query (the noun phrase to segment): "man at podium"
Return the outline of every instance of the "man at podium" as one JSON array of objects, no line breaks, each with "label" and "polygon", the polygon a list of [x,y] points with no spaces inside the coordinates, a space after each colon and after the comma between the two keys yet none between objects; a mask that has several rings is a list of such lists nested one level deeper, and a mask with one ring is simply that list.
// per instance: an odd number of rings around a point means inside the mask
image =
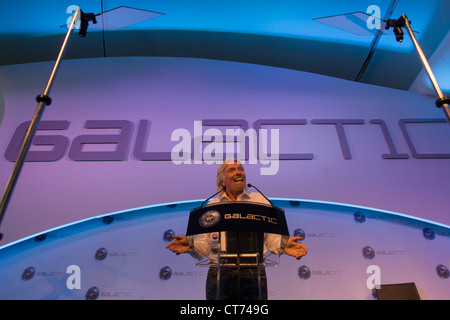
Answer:
[{"label": "man at podium", "polygon": [[[220,298],[224,300],[233,299],[256,300],[260,299],[267,300],[267,280],[264,268],[259,268],[259,275],[256,267],[238,268],[232,268],[220,267]],[[234,161],[226,161],[218,168],[216,184],[219,196],[210,201],[208,205],[231,202],[244,201],[266,204],[271,204],[261,193],[248,193],[246,187],[246,177],[244,167],[235,159]],[[165,247],[177,254],[188,253],[200,261],[208,256],[210,261],[217,261],[218,249],[218,239],[220,239],[220,249],[226,246],[227,233],[205,233],[192,236],[173,235],[174,240]],[[298,241],[302,239],[301,237],[293,237],[288,239],[286,243],[282,244],[282,236],[277,234],[264,233],[264,256],[267,250],[279,255],[283,253],[299,259],[307,253],[307,247]],[[212,264],[208,272],[206,287],[206,300],[214,300],[217,296],[217,265]]]}]

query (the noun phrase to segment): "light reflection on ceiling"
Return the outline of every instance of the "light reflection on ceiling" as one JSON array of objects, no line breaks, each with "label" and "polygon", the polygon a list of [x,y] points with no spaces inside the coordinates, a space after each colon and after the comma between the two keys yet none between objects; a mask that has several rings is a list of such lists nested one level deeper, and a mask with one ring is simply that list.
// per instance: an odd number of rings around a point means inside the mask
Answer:
[{"label": "light reflection on ceiling", "polygon": [[[73,37],[66,55],[66,59],[124,56],[163,56],[204,58],[244,62],[305,71],[354,81],[369,53],[374,34],[360,35],[319,22],[318,18],[343,15],[354,12],[368,13],[368,7],[374,5],[380,8],[381,18],[385,15],[394,1],[382,0],[333,1],[329,0],[307,1],[290,0],[272,1],[261,0],[236,1],[194,0],[190,1],[170,0],[139,1],[99,0],[49,0],[44,2],[7,0],[0,3],[0,48],[0,65],[6,65],[42,61],[51,61],[55,59],[67,29],[63,28],[72,13],[69,6],[77,5],[85,12],[98,14],[123,6],[159,13],[155,17],[120,28],[98,28],[100,24],[105,27],[105,21],[90,29],[86,38]],[[391,18],[396,19],[405,13],[411,21],[418,40],[429,60],[442,90],[448,96],[450,91],[450,76],[448,58],[450,50],[450,43],[448,39],[450,4],[449,0],[398,0]],[[413,45],[405,30],[405,40],[401,43],[397,42],[391,32],[381,37],[374,54],[360,81],[365,83],[434,95]],[[134,19],[134,12],[121,15],[125,19]]]}]

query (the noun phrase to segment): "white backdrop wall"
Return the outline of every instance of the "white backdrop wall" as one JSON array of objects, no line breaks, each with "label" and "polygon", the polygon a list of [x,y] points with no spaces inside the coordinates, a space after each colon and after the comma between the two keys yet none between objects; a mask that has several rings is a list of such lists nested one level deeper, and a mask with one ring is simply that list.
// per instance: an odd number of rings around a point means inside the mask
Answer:
[{"label": "white backdrop wall", "polygon": [[[268,175],[260,174],[269,167],[259,159],[256,164],[245,163],[248,181],[273,198],[305,199],[368,207],[407,215],[447,228],[450,223],[450,216],[447,203],[450,184],[450,127],[445,121],[442,111],[434,106],[434,98],[421,95],[290,70],[254,65],[210,60],[177,58],[142,58],[137,57],[63,61],[51,93],[53,104],[46,109],[33,146],[21,174],[0,228],[2,235],[1,246],[73,222],[114,212],[156,204],[206,198],[215,192],[215,174],[218,166],[205,163],[175,164],[170,158],[170,152],[180,142],[170,140],[174,132],[189,133],[194,142],[196,133],[214,129],[224,133],[227,128],[279,129],[280,162],[277,170]],[[38,63],[0,67],[0,187],[4,187],[12,168],[17,144],[36,108],[35,95],[42,93],[53,63]],[[203,151],[212,146],[209,141],[200,145]],[[204,127],[196,128],[196,121],[202,121]],[[449,237],[444,231],[440,236]]]},{"label": "white backdrop wall", "polygon": [[[281,153],[306,155],[307,160],[281,160],[277,174],[264,176],[260,174],[261,163],[246,166],[248,179],[270,197],[302,198],[362,205],[411,215],[446,224],[450,223],[447,191],[450,186],[450,127],[443,122],[443,113],[434,106],[434,98],[301,72],[246,64],[194,59],[160,58],[114,58],[64,61],[51,92],[53,104],[46,109],[42,121],[65,121],[61,130],[38,130],[37,135],[55,135],[66,137],[64,150],[56,152],[56,160],[41,162],[26,162],[1,227],[4,237],[3,244],[56,226],[105,213],[156,203],[205,198],[214,192],[216,166],[203,164],[175,164],[171,161],[146,161],[135,158],[136,142],[140,120],[152,122],[141,152],[171,152],[178,142],[170,141],[173,130],[184,128],[194,134],[194,121],[211,119],[232,120],[237,124],[246,123],[251,129],[257,120],[268,120],[267,128],[279,128]],[[4,186],[14,164],[4,157],[18,125],[31,120],[36,107],[35,96],[43,91],[53,63],[36,63],[27,65],[5,66],[0,69],[0,87],[2,92],[4,113],[0,128],[1,163],[0,182]],[[128,130],[122,129],[124,157],[122,161],[76,161],[71,156],[77,137],[88,135],[108,135],[116,142],[119,129],[85,129],[89,120],[123,120],[119,124]],[[96,143],[85,145],[85,158],[89,158],[88,152],[115,150],[113,145]],[[343,128],[348,147],[347,155],[341,145],[337,129]],[[277,125],[279,119],[298,120],[299,125]],[[35,146],[29,151],[51,152],[53,146]],[[390,151],[385,137],[390,137],[394,151]],[[401,128],[406,128],[406,135],[412,139],[411,147]],[[224,131],[224,126],[209,126],[202,129],[217,128]],[[417,158],[413,152],[427,156],[431,158]],[[140,153],[143,160],[155,157]],[[403,118],[414,123],[399,124]],[[415,123],[417,118],[432,123]],[[393,155],[394,159],[384,159],[383,155]],[[389,133],[383,134],[383,125]],[[370,123],[381,120],[382,124]]]},{"label": "white backdrop wall", "polygon": [[[98,217],[41,234],[0,250],[1,286],[0,299],[100,299],[140,299],[205,300],[205,284],[208,267],[196,266],[197,261],[187,254],[177,256],[165,248],[172,234],[185,233],[188,220],[187,212],[194,207],[198,207],[204,201],[188,201],[162,205],[148,206]],[[303,241],[308,247],[308,254],[298,261],[288,256],[268,255],[271,267],[267,267],[269,300],[332,299],[375,300],[377,296],[371,286],[375,284],[393,284],[414,283],[421,299],[449,299],[448,283],[450,276],[448,265],[449,229],[409,217],[368,208],[296,199],[273,199],[275,205],[285,210],[290,234],[303,236]]]}]

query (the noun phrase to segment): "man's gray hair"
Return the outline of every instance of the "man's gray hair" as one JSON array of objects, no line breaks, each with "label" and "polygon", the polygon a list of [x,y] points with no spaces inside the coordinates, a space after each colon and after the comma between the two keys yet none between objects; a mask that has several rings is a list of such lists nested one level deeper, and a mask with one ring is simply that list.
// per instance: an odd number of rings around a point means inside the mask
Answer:
[{"label": "man's gray hair", "polygon": [[[236,163],[240,164],[240,161],[236,158],[232,159],[225,159],[224,161],[218,169],[217,174],[216,183],[217,191],[218,191],[222,190],[223,186],[222,184],[224,176],[224,172],[227,164],[231,164]],[[222,195],[222,192],[221,194],[218,195]],[[246,190],[246,185],[245,188]]]}]

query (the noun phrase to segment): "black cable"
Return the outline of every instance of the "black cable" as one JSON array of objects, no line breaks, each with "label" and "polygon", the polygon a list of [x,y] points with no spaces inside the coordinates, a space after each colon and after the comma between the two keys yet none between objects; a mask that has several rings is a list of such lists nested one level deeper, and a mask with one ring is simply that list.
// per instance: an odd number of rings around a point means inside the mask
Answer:
[{"label": "black cable", "polygon": [[105,35],[104,18],[103,13],[104,15],[104,11],[103,0],[101,0],[101,6],[102,24],[102,34],[103,52],[104,58],[106,58],[106,52]]}]

